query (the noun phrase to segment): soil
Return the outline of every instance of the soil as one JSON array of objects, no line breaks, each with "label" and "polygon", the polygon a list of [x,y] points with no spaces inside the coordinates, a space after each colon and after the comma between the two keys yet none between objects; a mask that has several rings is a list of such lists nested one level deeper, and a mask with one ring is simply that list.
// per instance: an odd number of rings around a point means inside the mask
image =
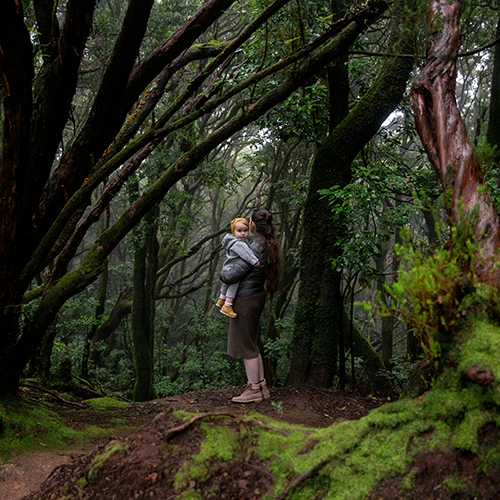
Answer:
[{"label": "soil", "polygon": [[[61,452],[44,452],[28,453],[13,457],[0,470],[0,500],[58,500],[62,498],[99,499],[159,498],[172,500],[176,498],[172,480],[186,457],[197,454],[203,435],[198,425],[189,426],[189,432],[174,432],[182,422],[172,415],[173,410],[184,409],[201,417],[206,413],[221,413],[235,416],[231,423],[237,433],[244,427],[263,423],[237,419],[252,410],[283,421],[308,427],[326,427],[341,421],[358,419],[387,401],[370,396],[353,395],[309,387],[291,388],[273,388],[271,400],[245,405],[237,405],[230,402],[231,397],[242,392],[239,386],[209,389],[145,403],[137,403],[125,408],[112,408],[93,411],[64,407],[59,412],[66,424],[81,430],[87,425],[95,425],[109,429],[111,419],[124,419],[129,427],[119,435],[109,434],[104,438],[95,438],[87,443],[85,448],[74,448]],[[500,499],[500,474],[481,475],[477,473],[477,457],[470,453],[458,456],[450,449],[424,450],[416,455],[409,472],[378,485],[370,496],[370,500],[416,499]],[[199,483],[192,479],[185,489],[202,492],[218,491],[217,498],[224,500],[260,500],[272,491],[273,482],[267,464],[254,455],[247,454],[245,460],[230,463],[214,459],[210,466],[210,477]],[[96,454],[101,454],[110,442],[117,449],[106,461],[90,485],[82,484],[82,478],[89,477],[89,467]],[[484,442],[499,447],[500,433],[498,427],[484,428]],[[443,479],[454,474],[464,487],[461,491],[452,491],[442,487]],[[412,475],[412,491],[405,490],[403,484],[408,473]],[[127,450],[121,448],[125,437]]]},{"label": "soil", "polygon": [[[40,451],[11,456],[7,463],[0,467],[0,500],[16,500],[32,498],[48,499],[46,490],[41,496],[31,496],[52,473],[51,479],[60,472],[53,470],[65,464],[78,463],[82,468],[90,456],[111,441],[129,435],[151,423],[156,415],[163,413],[168,415],[174,410],[183,409],[193,413],[218,412],[225,412],[242,415],[250,410],[256,410],[262,414],[294,424],[299,424],[309,427],[326,427],[335,422],[358,419],[387,400],[370,396],[350,395],[341,392],[309,387],[293,388],[271,388],[272,398],[263,402],[244,405],[236,405],[230,401],[233,396],[241,393],[242,387],[226,387],[202,390],[164,399],[143,403],[136,403],[124,408],[111,408],[92,411],[61,405],[58,411],[66,425],[78,430],[84,430],[89,424],[108,429],[117,418],[126,422],[127,430],[120,431],[120,435],[112,434],[90,439],[85,446],[71,446],[65,451]],[[237,475],[243,483],[250,480],[258,465],[248,463],[234,465],[242,473]],[[223,471],[221,478],[234,477],[231,471]],[[174,426],[179,423],[172,419],[167,425]],[[182,444],[182,449],[187,450],[186,444]]]}]

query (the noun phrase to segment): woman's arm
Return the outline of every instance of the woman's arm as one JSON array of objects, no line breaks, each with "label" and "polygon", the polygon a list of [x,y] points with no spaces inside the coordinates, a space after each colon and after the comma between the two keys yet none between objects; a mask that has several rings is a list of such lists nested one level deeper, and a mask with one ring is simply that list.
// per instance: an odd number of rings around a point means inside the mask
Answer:
[{"label": "woman's arm", "polygon": [[229,285],[239,282],[242,279],[255,267],[241,259],[237,259],[230,267],[223,266],[220,277],[221,281]]}]

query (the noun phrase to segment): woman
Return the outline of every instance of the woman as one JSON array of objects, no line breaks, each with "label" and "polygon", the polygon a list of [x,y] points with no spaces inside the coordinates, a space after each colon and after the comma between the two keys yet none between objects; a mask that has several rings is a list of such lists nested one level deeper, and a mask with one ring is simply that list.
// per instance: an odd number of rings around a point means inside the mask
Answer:
[{"label": "woman", "polygon": [[233,309],[237,314],[237,318],[230,318],[228,341],[228,352],[230,356],[243,358],[248,382],[247,386],[242,394],[231,399],[236,403],[258,402],[271,397],[265,381],[263,362],[257,344],[260,333],[260,318],[266,301],[266,290],[272,298],[277,289],[280,270],[280,251],[275,228],[272,221],[272,215],[265,209],[257,209],[252,212],[250,220],[250,230],[256,237],[250,246],[261,264],[259,267],[253,267],[242,261],[239,266],[221,272],[221,280],[228,285],[239,281],[239,286],[236,298],[233,304]]}]

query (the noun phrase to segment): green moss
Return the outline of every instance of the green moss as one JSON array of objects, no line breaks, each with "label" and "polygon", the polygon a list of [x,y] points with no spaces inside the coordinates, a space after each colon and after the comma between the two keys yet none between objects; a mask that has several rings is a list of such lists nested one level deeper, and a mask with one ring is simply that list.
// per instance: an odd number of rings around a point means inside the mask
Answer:
[{"label": "green moss", "polygon": [[82,437],[81,433],[63,425],[61,419],[49,407],[20,397],[4,396],[0,402],[0,455],[6,460],[11,452],[32,451],[41,448],[60,448],[65,447],[68,441],[78,441]]},{"label": "green moss", "polygon": [[108,421],[113,425],[118,427],[125,426],[126,426],[127,423],[125,419],[121,418],[112,418]]},{"label": "green moss", "polygon": [[92,425],[86,425],[85,430],[80,432],[79,434],[82,440],[87,439],[91,437],[104,436],[114,432],[116,430],[113,428],[103,428],[98,426]]},{"label": "green moss", "polygon": [[[484,464],[494,465],[500,458],[500,453],[493,453],[496,448],[482,453],[479,439],[482,427],[489,422],[496,422],[497,418],[492,409],[491,389],[473,384],[460,383],[461,379],[450,367],[438,382],[436,388],[419,400],[404,399],[375,410],[361,420],[334,425],[326,429],[317,430],[309,436],[293,431],[289,438],[263,428],[252,430],[259,433],[257,449],[260,458],[268,461],[268,468],[273,474],[276,494],[281,494],[292,477],[297,477],[321,464],[325,464],[290,495],[292,499],[312,498],[320,492],[323,499],[364,499],[377,484],[396,475],[405,474],[401,487],[411,489],[416,470],[411,464],[416,453],[421,450],[451,447],[457,450],[470,450],[484,457]],[[317,442],[306,456],[301,450],[307,449],[307,442]],[[483,348],[485,343],[476,341],[476,345],[483,346],[481,353],[490,352]],[[471,354],[476,360],[475,350],[469,348]]]},{"label": "green moss", "polygon": [[175,497],[181,500],[202,500],[203,497],[202,497],[200,493],[195,491],[196,490],[189,490],[182,492],[179,496]]},{"label": "green moss", "polygon": [[88,483],[86,478],[85,477],[81,477],[81,478],[77,480],[76,485],[80,490],[84,490],[87,486]]},{"label": "green moss", "polygon": [[[209,473],[209,460],[216,459],[225,461],[241,459],[243,441],[247,447],[246,458],[254,453],[265,462],[274,479],[274,495],[279,496],[292,479],[315,468],[315,473],[295,489],[289,497],[296,500],[318,497],[335,500],[360,500],[366,498],[376,485],[395,476],[402,475],[401,490],[411,489],[417,470],[412,464],[415,454],[422,450],[451,447],[457,450],[470,450],[479,453],[485,468],[500,461],[500,453],[494,453],[495,448],[483,453],[478,441],[484,424],[496,421],[497,417],[489,411],[491,405],[485,397],[485,388],[471,385],[449,387],[448,382],[439,382],[438,387],[419,400],[404,399],[377,409],[358,421],[350,421],[311,431],[252,412],[249,416],[263,422],[267,426],[253,425],[243,427],[239,433],[234,432],[224,420],[205,422],[202,426],[205,437],[197,456],[185,464],[176,478],[177,493],[188,495],[179,498],[197,498],[197,493],[188,488],[189,481],[195,479],[198,484],[206,479]],[[453,488],[453,478],[447,478],[445,486]],[[288,435],[282,435],[281,429],[286,430]]]},{"label": "green moss", "polygon": [[457,359],[459,359],[458,372],[464,375],[469,367],[474,367],[480,369],[490,369],[492,373],[495,386],[498,387],[500,382],[500,358],[497,356],[500,351],[500,337],[498,327],[483,319],[476,319],[471,321],[465,339],[457,348]]},{"label": "green moss", "polygon": [[[484,452],[479,454],[478,468],[478,472],[482,473],[486,473],[493,468],[500,469],[500,446],[496,446],[491,449],[481,450]],[[499,425],[498,421],[496,425]]]},{"label": "green moss", "polygon": [[413,467],[410,471],[403,479],[400,485],[400,489],[403,490],[410,490],[413,488],[414,484],[415,477],[418,472],[418,468],[417,467]]},{"label": "green moss", "polygon": [[204,423],[200,426],[205,435],[205,439],[201,444],[199,453],[195,460],[200,461],[204,461],[210,458],[216,458],[222,461],[231,461],[233,457],[233,451],[238,450],[238,441],[236,433],[228,427],[221,427],[215,428],[212,426]]},{"label": "green moss", "polygon": [[91,399],[84,401],[91,405],[106,408],[122,408],[129,407],[130,403],[111,397],[104,397]]},{"label": "green moss", "polygon": [[479,452],[478,438],[479,432],[486,423],[490,422],[492,418],[489,413],[487,413],[480,409],[473,409],[465,414],[464,418],[454,431],[451,443],[455,448],[463,450],[469,450],[475,453]]},{"label": "green moss", "polygon": [[191,413],[184,410],[179,410],[172,412],[172,416],[176,418],[180,419],[185,422],[186,421],[187,421],[194,417],[196,414]]},{"label": "green moss", "polygon": [[[459,450],[469,450],[479,454],[485,469],[499,463],[500,454],[495,447],[487,451],[479,442],[482,428],[489,422],[499,423],[494,408],[494,392],[490,388],[464,381],[462,375],[465,366],[473,360],[484,370],[498,364],[493,351],[500,348],[495,335],[500,338],[498,328],[484,323],[477,328],[473,327],[463,345],[459,347],[467,353],[465,364],[460,363],[457,370],[450,368],[446,369],[433,390],[424,397],[422,402],[407,399],[379,408],[357,422],[348,422],[315,432],[309,437],[319,439],[318,443],[307,457],[294,455],[296,446],[280,454],[280,446],[284,445],[279,436],[268,436],[262,440],[262,457],[270,460],[269,467],[274,474],[277,493],[282,493],[287,473],[296,477],[322,462],[327,462],[324,467],[292,494],[291,498],[297,499],[314,497],[320,489],[325,498],[337,500],[363,498],[379,483],[395,475],[404,474],[409,468],[416,453],[423,449],[434,449],[447,446]],[[416,471],[412,467],[401,483],[402,488],[410,488]],[[452,486],[452,479],[447,479],[447,486]]]},{"label": "green moss", "polygon": [[216,426],[211,423],[203,422],[200,427],[205,436],[204,440],[201,442],[199,453],[190,460],[184,462],[181,469],[176,475],[174,481],[174,485],[177,491],[179,491],[187,487],[189,481],[193,479],[205,481],[209,472],[209,460],[212,459],[229,462],[234,459],[234,455],[240,448],[236,432],[229,428],[227,424],[227,418],[223,417],[215,420],[222,425]]},{"label": "green moss", "polygon": [[468,486],[466,482],[462,479],[455,475],[447,476],[443,481],[443,486],[448,490],[454,492],[464,492],[468,490]]},{"label": "green moss", "polygon": [[287,422],[263,415],[262,415],[256,411],[251,411],[246,415],[250,418],[254,418],[258,421],[271,426],[275,428],[280,430],[294,432],[298,431],[302,431],[307,433],[316,431],[316,428],[297,424],[291,424]]},{"label": "green moss", "polygon": [[95,480],[98,476],[102,467],[112,454],[116,452],[127,448],[127,446],[122,443],[118,442],[112,442],[106,447],[104,453],[95,456],[90,465],[89,470],[88,476],[88,480],[91,481]]}]

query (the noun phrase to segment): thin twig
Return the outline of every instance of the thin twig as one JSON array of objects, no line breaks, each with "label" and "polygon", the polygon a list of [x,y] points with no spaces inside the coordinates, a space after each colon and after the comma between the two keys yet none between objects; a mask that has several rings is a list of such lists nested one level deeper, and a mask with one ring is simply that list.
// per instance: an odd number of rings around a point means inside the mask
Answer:
[{"label": "thin twig", "polygon": [[263,423],[263,422],[258,420],[255,418],[251,419],[253,420],[245,420],[245,419],[242,421],[247,421],[251,423],[256,424],[269,430],[271,430],[279,433],[286,437],[290,436],[290,432],[280,429],[273,427]]},{"label": "thin twig", "polygon": [[128,403],[133,403],[133,401],[121,395],[118,395],[118,398],[123,400],[124,401]]},{"label": "thin twig", "polygon": [[[362,55],[374,57],[407,57],[416,58],[415,54],[389,53],[385,53],[365,51],[355,50],[351,50],[346,53],[350,55]],[[499,43],[500,43],[500,37],[487,44],[476,49],[467,52],[459,53],[457,57],[466,57],[471,56],[493,47]]]},{"label": "thin twig", "polygon": [[498,38],[488,44],[485,45],[477,49],[467,52],[458,54],[458,57],[465,57],[469,56],[474,55],[482,51],[490,48],[494,46],[500,42],[500,37],[498,37]]},{"label": "thin twig", "polygon": [[365,51],[355,50],[351,50],[346,52],[346,54],[351,55],[363,55],[375,57],[395,57],[414,58],[415,54],[388,53],[384,53]]}]

